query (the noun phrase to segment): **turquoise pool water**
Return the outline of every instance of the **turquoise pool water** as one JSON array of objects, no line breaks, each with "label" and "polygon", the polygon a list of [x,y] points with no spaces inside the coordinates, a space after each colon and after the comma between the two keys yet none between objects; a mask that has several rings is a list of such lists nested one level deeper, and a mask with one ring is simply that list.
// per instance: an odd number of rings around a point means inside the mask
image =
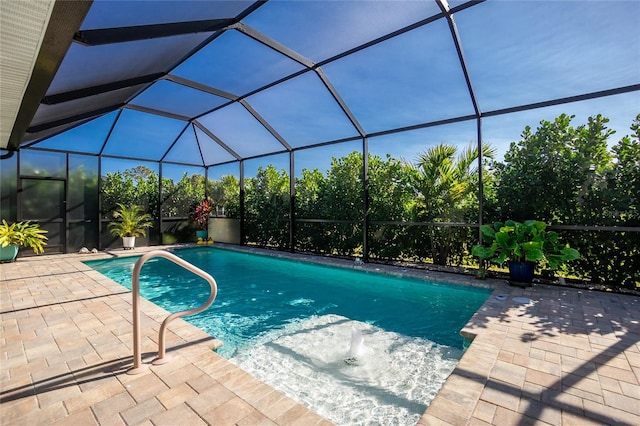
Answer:
[{"label": "turquoise pool water", "polygon": [[[225,342],[218,352],[263,380],[339,424],[414,424],[462,355],[463,340],[458,332],[490,294],[490,290],[464,286],[393,277],[356,270],[331,267],[208,247],[174,250],[175,254],[210,273],[218,283],[218,298],[207,311],[184,319]],[[208,283],[161,257],[146,262],[141,272],[141,295],[172,313],[202,304],[209,295]],[[85,262],[91,267],[130,289],[131,275],[137,257]],[[363,335],[363,343],[358,352],[359,360],[351,365],[343,362],[353,350],[352,338],[355,329]]]}]

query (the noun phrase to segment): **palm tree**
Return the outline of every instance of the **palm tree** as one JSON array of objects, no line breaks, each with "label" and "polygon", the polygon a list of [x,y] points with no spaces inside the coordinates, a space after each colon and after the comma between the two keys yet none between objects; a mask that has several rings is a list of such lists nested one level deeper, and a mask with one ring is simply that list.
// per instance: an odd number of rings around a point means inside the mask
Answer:
[{"label": "palm tree", "polygon": [[[419,173],[416,187],[418,195],[414,207],[414,216],[418,221],[437,222],[463,222],[470,209],[477,205],[478,173],[478,149],[476,145],[470,144],[457,155],[457,147],[443,143],[429,148],[418,156],[416,167]],[[464,229],[457,230],[450,226],[429,227],[430,253],[434,263],[445,265],[449,263],[452,249],[454,244],[463,244],[457,236]],[[489,145],[485,145],[482,149],[483,158],[492,158],[495,154],[495,149]]]}]

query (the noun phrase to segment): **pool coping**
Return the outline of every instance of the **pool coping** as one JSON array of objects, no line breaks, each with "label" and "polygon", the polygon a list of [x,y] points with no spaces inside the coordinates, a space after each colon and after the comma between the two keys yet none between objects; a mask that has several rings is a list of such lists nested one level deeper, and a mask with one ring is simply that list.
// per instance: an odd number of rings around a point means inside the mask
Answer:
[{"label": "pool coping", "polygon": [[[525,289],[514,288],[499,280],[480,281],[464,275],[455,283],[494,288],[492,294],[461,331],[462,335],[474,339],[455,369],[417,424],[500,424],[536,421],[551,424],[595,424],[612,418],[623,424],[640,424],[636,408],[640,403],[640,297],[540,285]],[[177,413],[195,414],[199,421],[211,422],[212,416],[220,423],[224,412],[234,409],[246,414],[235,424],[332,424],[306,408],[298,404],[211,352],[210,336],[180,319],[170,325],[169,352],[180,360],[178,364],[152,367],[149,372],[163,384],[175,379],[175,373],[184,369],[200,372],[235,396],[220,405],[220,410],[205,410],[189,400],[199,397],[193,377],[186,374],[171,391],[181,403],[168,409],[156,396],[138,401],[126,386],[134,382],[136,377],[112,373],[109,389],[118,388],[118,392],[96,402],[73,393],[87,384],[75,382],[67,388],[49,390],[40,396],[36,378],[45,374],[41,364],[60,365],[61,348],[50,345],[57,335],[41,320],[52,312],[78,305],[85,315],[91,300],[77,299],[81,293],[68,290],[92,285],[92,294],[107,298],[121,309],[127,306],[129,291],[78,261],[137,255],[149,250],[195,246],[191,245],[138,248],[132,251],[115,250],[86,255],[70,254],[18,259],[17,263],[0,266],[2,285],[2,362],[0,366],[3,393],[0,414],[3,424],[27,420],[54,420],[62,424],[72,424],[85,416],[97,424],[108,424],[98,415],[105,401],[129,395],[137,404],[121,412],[119,419],[132,418],[131,410],[145,411],[149,405],[165,407],[159,412],[151,411],[146,419],[161,423]],[[374,264],[359,265],[352,261],[245,247],[224,245],[223,248],[421,279],[452,282],[453,274]],[[143,312],[155,333],[166,311],[144,300]],[[79,274],[80,280],[69,282],[51,275],[57,262],[65,263],[70,278]],[[119,351],[113,360],[120,368],[129,361],[130,344],[121,341]],[[33,393],[19,398],[8,387],[16,384],[16,380],[24,386],[31,386]],[[102,358],[90,352],[74,362],[89,364]],[[146,336],[144,353],[153,351],[154,336]],[[530,304],[514,303],[514,296],[532,299]],[[94,339],[104,331],[95,328],[86,340]],[[25,292],[22,287],[29,279],[35,289]],[[20,265],[36,272],[31,275],[17,270]],[[36,320],[40,328],[23,333]],[[257,389],[268,390],[266,395],[256,398]],[[42,347],[31,345],[43,337]],[[67,359],[68,373],[74,371]],[[34,403],[41,408],[28,410]],[[65,390],[74,394],[66,399]],[[100,320],[101,311],[93,318]]]}]

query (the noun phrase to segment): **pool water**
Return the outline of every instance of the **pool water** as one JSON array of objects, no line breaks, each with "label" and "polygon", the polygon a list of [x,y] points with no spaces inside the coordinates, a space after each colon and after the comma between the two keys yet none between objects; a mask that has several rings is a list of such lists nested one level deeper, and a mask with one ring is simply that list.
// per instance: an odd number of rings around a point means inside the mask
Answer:
[{"label": "pool water", "polygon": [[[490,294],[490,290],[479,288],[394,277],[357,270],[331,267],[209,247],[174,250],[176,255],[210,273],[218,283],[218,295],[213,305],[204,312],[184,319],[222,341],[225,345],[217,352],[252,374],[338,424],[415,424],[461,357],[463,344],[459,331]],[[171,312],[188,309],[203,303],[209,296],[209,283],[165,259],[157,258],[144,263],[140,278],[142,296]],[[133,267],[138,257],[86,262],[89,266],[130,289]],[[351,344],[355,332],[362,335],[361,345]],[[346,362],[357,346],[357,359]]]}]

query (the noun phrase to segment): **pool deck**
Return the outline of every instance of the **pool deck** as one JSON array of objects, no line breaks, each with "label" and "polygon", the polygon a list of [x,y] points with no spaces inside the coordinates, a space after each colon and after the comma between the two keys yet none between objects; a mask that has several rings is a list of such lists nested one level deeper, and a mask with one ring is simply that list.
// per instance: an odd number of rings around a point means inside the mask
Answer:
[{"label": "pool deck", "polygon": [[[169,325],[167,333],[167,353],[173,358],[167,365],[151,366],[141,375],[126,375],[132,364],[131,292],[86,266],[80,261],[140,254],[157,247],[83,255],[73,254],[21,258],[13,263],[0,265],[0,425],[182,425],[331,425],[329,421],[268,386],[213,352],[215,339],[178,318]],[[539,285],[526,289],[513,288],[498,280],[479,282],[468,277],[371,265],[356,267],[419,277],[446,278],[495,287],[493,293],[462,331],[475,339],[418,424],[422,425],[517,424],[587,425],[592,424],[640,424],[640,297]],[[168,313],[143,299],[142,310],[143,360],[147,363],[156,356],[159,325]],[[527,297],[531,303],[521,303],[513,297]],[[319,262],[337,263],[345,262],[313,258]]]}]

